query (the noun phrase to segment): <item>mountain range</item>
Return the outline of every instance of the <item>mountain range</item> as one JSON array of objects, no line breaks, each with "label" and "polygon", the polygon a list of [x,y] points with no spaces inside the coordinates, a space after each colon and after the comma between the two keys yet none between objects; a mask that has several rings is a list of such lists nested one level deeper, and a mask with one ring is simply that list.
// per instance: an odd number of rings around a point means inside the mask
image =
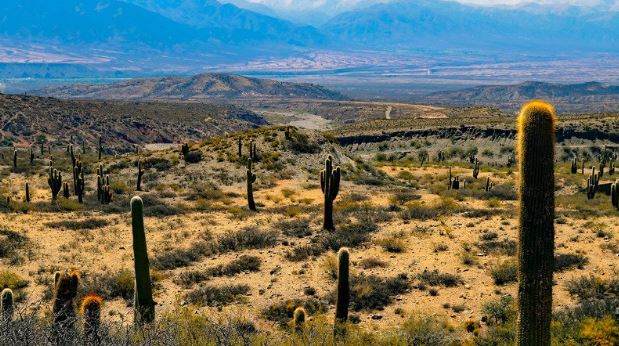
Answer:
[{"label": "mountain range", "polygon": [[136,79],[109,84],[95,84],[71,85],[41,89],[34,94],[67,99],[147,100],[193,100],[277,98],[327,99],[332,100],[345,100],[345,96],[339,93],[314,84],[282,82],[273,80],[252,78],[228,74],[202,74],[189,77],[171,77]]},{"label": "mountain range", "polygon": [[502,7],[482,7],[441,0],[400,0],[353,8],[314,26],[296,23],[278,17],[278,11],[269,12],[259,5],[253,4],[256,11],[243,8],[230,3],[222,3],[215,0],[65,0],[58,2],[41,0],[0,1],[0,63],[47,62],[89,64],[91,68],[118,71],[154,71],[166,73],[203,71],[205,67],[234,62],[246,62],[279,57],[294,57],[307,51],[328,50],[343,52],[375,50],[387,51],[396,49],[405,51],[444,50],[461,50],[465,52],[509,52],[540,56],[599,53],[617,53],[619,49],[619,13],[608,7],[563,7],[555,10],[544,6]]},{"label": "mountain range", "polygon": [[435,104],[458,106],[493,105],[508,110],[516,110],[525,102],[538,99],[549,101],[556,105],[558,110],[574,112],[591,112],[616,111],[619,101],[619,86],[608,85],[596,82],[591,82],[572,84],[561,84],[530,81],[519,84],[509,85],[481,86],[452,91],[444,91],[432,93],[421,98],[417,101]]}]

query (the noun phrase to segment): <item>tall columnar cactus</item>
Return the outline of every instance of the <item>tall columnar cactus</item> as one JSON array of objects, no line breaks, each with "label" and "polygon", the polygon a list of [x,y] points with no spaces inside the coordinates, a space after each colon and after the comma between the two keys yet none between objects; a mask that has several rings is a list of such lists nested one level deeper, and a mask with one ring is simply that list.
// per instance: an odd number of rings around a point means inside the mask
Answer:
[{"label": "tall columnar cactus", "polygon": [[91,293],[84,297],[81,304],[80,310],[83,316],[83,329],[85,338],[88,345],[96,346],[101,344],[100,332],[101,316],[101,306],[104,299],[95,293]]},{"label": "tall columnar cactus", "polygon": [[576,174],[577,172],[577,162],[576,158],[573,158],[571,162],[571,172],[572,174]]},{"label": "tall columnar cactus", "polygon": [[13,317],[14,305],[14,299],[12,290],[6,287],[0,294],[0,308],[2,315],[2,320],[6,322],[11,321]]},{"label": "tall columnar cactus", "polygon": [[67,199],[71,196],[70,195],[69,186],[67,182],[64,182],[63,185],[63,197]]},{"label": "tall columnar cactus", "polygon": [[250,159],[254,161],[255,163],[257,160],[257,148],[255,143],[253,142],[255,141],[250,141],[249,147],[249,151],[250,155],[249,154]]},{"label": "tall columnar cactus", "polygon": [[306,312],[303,306],[299,307],[298,307],[294,310],[293,319],[293,325],[295,332],[299,333],[303,333],[304,326],[306,319]]},{"label": "tall columnar cactus", "polygon": [[475,161],[473,171],[473,176],[476,180],[478,178],[479,172],[479,163],[478,159],[475,159]]},{"label": "tall columnar cactus", "polygon": [[18,150],[14,149],[13,154],[13,166],[14,170],[17,169],[17,151]]},{"label": "tall columnar cactus", "polygon": [[348,248],[341,248],[338,252],[338,273],[336,305],[335,320],[336,330],[339,328],[337,326],[347,322],[348,318],[348,311],[350,299],[349,267],[350,256]]},{"label": "tall columnar cactus", "polygon": [[101,160],[102,156],[103,148],[102,139],[103,138],[99,137],[98,144],[98,159]]},{"label": "tall columnar cactus", "polygon": [[102,201],[102,192],[104,183],[103,178],[103,166],[101,163],[97,169],[97,197],[99,201]]},{"label": "tall columnar cactus", "polygon": [[134,196],[131,201],[132,228],[135,276],[134,309],[134,324],[139,325],[153,322],[155,318],[155,303],[152,297],[152,288],[147,250],[143,216],[143,201],[139,196]]},{"label": "tall columnar cactus", "polygon": [[451,190],[452,186],[452,171],[450,166],[449,168],[449,177],[448,186],[448,190]]},{"label": "tall columnar cactus", "polygon": [[333,168],[333,160],[330,155],[325,161],[325,169],[321,171],[320,176],[321,187],[324,197],[324,206],[323,229],[332,231],[335,230],[333,219],[333,203],[339,192],[341,171],[339,167]]},{"label": "tall columnar cactus", "polygon": [[242,156],[242,139],[240,136],[238,139],[238,157],[241,158]]},{"label": "tall columnar cactus", "polygon": [[112,191],[110,185],[109,179],[109,175],[108,175],[104,177],[106,178],[100,178],[102,186],[101,189],[101,204],[107,204],[111,203],[112,199]]},{"label": "tall columnar cactus", "polygon": [[56,200],[59,193],[62,187],[62,175],[58,170],[54,169],[51,163],[50,163],[48,179],[48,184],[50,187],[52,194],[52,200]]},{"label": "tall columnar cactus", "polygon": [[256,174],[252,172],[252,159],[250,158],[248,159],[247,168],[247,194],[248,208],[253,211],[256,211],[256,208],[253,195],[253,184],[256,180]]},{"label": "tall columnar cactus", "polygon": [[31,199],[30,198],[30,193],[29,184],[27,181],[25,184],[25,201],[26,203],[30,203]]},{"label": "tall columnar cactus", "polygon": [[137,179],[137,183],[136,190],[138,191],[142,191],[141,185],[142,179],[143,173],[144,175],[144,170],[142,169],[142,165],[140,160],[138,160],[137,168],[138,170]]},{"label": "tall columnar cactus", "polygon": [[519,284],[518,293],[517,345],[522,346],[538,345],[543,346],[550,346],[550,325],[551,321],[553,269],[554,263],[554,227],[555,205],[554,196],[555,180],[554,175],[555,121],[556,117],[552,106],[544,102],[536,101],[524,105],[518,118],[519,192],[519,213],[518,280]]},{"label": "tall columnar cactus", "polygon": [[190,150],[189,146],[186,142],[185,144],[182,144],[181,149],[181,153],[184,159],[187,156]]},{"label": "tall columnar cactus", "polygon": [[75,175],[77,176],[76,181],[75,193],[78,197],[78,203],[83,203],[83,197],[85,190],[85,183],[84,170],[82,166],[81,168],[81,163],[79,166],[75,168]]},{"label": "tall columnar cactus", "polygon": [[77,296],[77,292],[79,281],[78,273],[57,272],[54,277],[53,310],[53,320],[52,331],[57,344],[70,344],[69,340],[75,332],[74,325],[76,317],[73,300]]},{"label": "tall columnar cactus", "polygon": [[457,176],[453,179],[452,184],[452,190],[459,190],[460,188],[460,184],[459,177]]},{"label": "tall columnar cactus", "polygon": [[611,184],[611,202],[614,207],[619,209],[619,179],[618,179],[614,182],[616,183]]},{"label": "tall columnar cactus", "polygon": [[31,145],[30,150],[30,164],[32,165],[34,162],[35,156],[33,147]]}]

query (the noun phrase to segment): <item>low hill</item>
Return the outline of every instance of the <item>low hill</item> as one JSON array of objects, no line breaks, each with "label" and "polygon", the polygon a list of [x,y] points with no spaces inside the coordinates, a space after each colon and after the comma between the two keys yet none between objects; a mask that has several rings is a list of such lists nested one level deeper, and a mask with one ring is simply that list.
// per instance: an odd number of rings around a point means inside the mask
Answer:
[{"label": "low hill", "polygon": [[535,99],[541,99],[553,102],[560,111],[583,112],[616,111],[619,107],[619,86],[611,86],[596,82],[591,82],[576,84],[559,84],[540,82],[525,82],[517,85],[506,85],[482,86],[453,91],[446,91],[433,93],[426,96],[423,101],[428,103],[435,104],[464,106],[481,105],[491,105],[506,109],[518,109],[524,102]]},{"label": "low hill", "polygon": [[314,84],[284,82],[266,79],[252,78],[229,74],[201,74],[189,77],[169,77],[136,79],[110,84],[80,85],[72,85],[48,88],[36,92],[36,94],[61,98],[130,100],[151,99],[193,100],[214,99],[277,98],[331,99],[338,100],[346,99],[345,95]]},{"label": "low hill", "polygon": [[106,144],[106,148],[118,152],[132,150],[135,144],[174,143],[190,140],[201,140],[212,136],[259,127],[268,123],[262,117],[255,113],[236,106],[198,103],[141,102],[65,100],[43,97],[7,95],[0,94],[0,145],[28,146],[43,140],[54,146],[66,146],[72,137],[77,144],[83,140],[93,148],[100,136]]}]

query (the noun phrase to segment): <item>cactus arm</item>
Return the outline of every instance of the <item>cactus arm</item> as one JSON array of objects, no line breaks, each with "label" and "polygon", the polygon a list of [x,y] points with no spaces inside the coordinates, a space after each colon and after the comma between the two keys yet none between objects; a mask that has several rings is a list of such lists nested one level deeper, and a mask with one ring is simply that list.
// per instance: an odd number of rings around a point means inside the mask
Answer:
[{"label": "cactus arm", "polygon": [[131,203],[132,229],[134,260],[135,280],[134,307],[135,311],[134,322],[137,326],[146,323],[151,323],[155,317],[155,304],[152,297],[152,288],[148,255],[144,226],[143,213],[143,200],[137,196],[132,198]]}]

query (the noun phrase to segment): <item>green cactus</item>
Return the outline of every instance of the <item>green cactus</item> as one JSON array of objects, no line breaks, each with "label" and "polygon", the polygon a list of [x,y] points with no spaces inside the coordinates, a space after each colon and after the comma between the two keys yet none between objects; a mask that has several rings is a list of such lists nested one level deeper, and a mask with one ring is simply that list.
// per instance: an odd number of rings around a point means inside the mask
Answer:
[{"label": "green cactus", "polygon": [[31,200],[30,197],[29,183],[27,181],[25,184],[25,201],[26,203],[30,203]]},{"label": "green cactus", "polygon": [[189,146],[186,142],[185,144],[182,144],[181,149],[181,153],[184,159],[187,156],[190,150]]},{"label": "green cactus", "polygon": [[477,179],[479,174],[479,163],[478,159],[475,159],[475,161],[473,171],[473,175],[474,179]]},{"label": "green cactus", "polygon": [[577,162],[576,158],[573,158],[571,162],[571,172],[572,174],[576,174],[577,172]]},{"label": "green cactus", "polygon": [[50,187],[52,194],[52,201],[55,201],[62,187],[62,174],[57,170],[53,168],[52,163],[50,163],[48,179],[48,184]]},{"label": "green cactus", "polygon": [[143,173],[144,175],[144,170],[142,169],[142,165],[140,160],[138,160],[137,168],[138,170],[137,179],[137,183],[136,190],[138,191],[142,191],[141,185],[142,179]]},{"label": "green cactus", "polygon": [[34,151],[32,145],[30,148],[30,164],[32,165],[34,162],[35,156]]},{"label": "green cactus", "polygon": [[85,190],[85,185],[84,170],[80,163],[75,169],[76,181],[75,193],[78,197],[78,203],[83,203],[83,197]]},{"label": "green cactus", "polygon": [[517,346],[531,345],[550,346],[550,325],[552,317],[552,292],[554,257],[554,225],[555,207],[554,198],[555,180],[554,176],[555,138],[555,114],[552,106],[544,102],[536,101],[524,105],[518,118],[519,194],[519,237],[518,258],[519,262],[518,275],[518,301]]},{"label": "green cactus", "polygon": [[253,184],[256,180],[256,176],[257,175],[252,172],[252,158],[248,159],[247,168],[247,196],[248,206],[249,210],[254,211],[256,211],[256,208],[253,196]]},{"label": "green cactus", "polygon": [[14,298],[12,290],[6,287],[0,294],[0,308],[2,315],[2,320],[6,322],[12,321],[14,309]]},{"label": "green cactus", "polygon": [[454,190],[459,190],[460,188],[460,184],[459,177],[457,176],[453,179],[451,189]]},{"label": "green cactus", "polygon": [[258,159],[257,154],[257,148],[255,143],[253,142],[255,141],[250,141],[249,146],[249,153],[250,153],[249,157],[252,161],[257,162]]},{"label": "green cactus", "polygon": [[614,182],[616,183],[611,184],[611,202],[614,207],[619,209],[619,179]]},{"label": "green cactus", "polygon": [[338,252],[338,273],[335,320],[335,326],[336,332],[348,319],[348,311],[350,299],[349,267],[350,257],[349,250],[346,248],[341,248]]},{"label": "green cactus", "polygon": [[101,160],[102,156],[103,148],[102,139],[103,138],[99,137],[98,144],[98,159]]},{"label": "green cactus", "polygon": [[238,157],[241,158],[242,158],[242,139],[240,136],[238,139]]},{"label": "green cactus", "polygon": [[69,186],[67,182],[64,182],[63,185],[63,197],[67,199],[70,197]]},{"label": "green cactus", "polygon": [[108,174],[105,178],[101,178],[102,184],[101,199],[101,203],[103,204],[107,204],[111,203],[112,199],[112,191],[110,187],[109,179],[109,175]]},{"label": "green cactus", "polygon": [[56,272],[54,278],[53,309],[53,318],[52,331],[57,344],[71,344],[70,339],[75,333],[74,323],[76,318],[73,301],[76,296],[79,282],[78,273]]},{"label": "green cactus", "polygon": [[134,324],[139,325],[153,322],[155,318],[155,303],[152,297],[152,287],[144,226],[143,213],[143,202],[140,197],[136,196],[131,199],[132,228],[135,276],[134,309]]},{"label": "green cactus", "polygon": [[323,229],[333,231],[335,230],[333,219],[333,203],[339,192],[341,171],[339,167],[333,168],[333,160],[330,155],[325,161],[325,169],[321,171],[320,176],[321,187],[324,197],[324,206]]},{"label": "green cactus", "polygon": [[17,168],[17,151],[18,150],[14,149],[13,154],[13,167],[15,171]]},{"label": "green cactus", "polygon": [[451,190],[452,186],[452,171],[450,166],[449,168],[449,177],[448,186],[448,190]]},{"label": "green cactus", "polygon": [[295,332],[299,333],[303,333],[304,326],[306,319],[306,312],[303,306],[299,307],[298,307],[294,310],[293,319],[293,325]]},{"label": "green cactus", "polygon": [[84,319],[83,329],[85,338],[88,345],[96,346],[101,344],[100,332],[101,316],[101,307],[103,300],[100,296],[94,293],[91,293],[84,297],[80,309]]}]

